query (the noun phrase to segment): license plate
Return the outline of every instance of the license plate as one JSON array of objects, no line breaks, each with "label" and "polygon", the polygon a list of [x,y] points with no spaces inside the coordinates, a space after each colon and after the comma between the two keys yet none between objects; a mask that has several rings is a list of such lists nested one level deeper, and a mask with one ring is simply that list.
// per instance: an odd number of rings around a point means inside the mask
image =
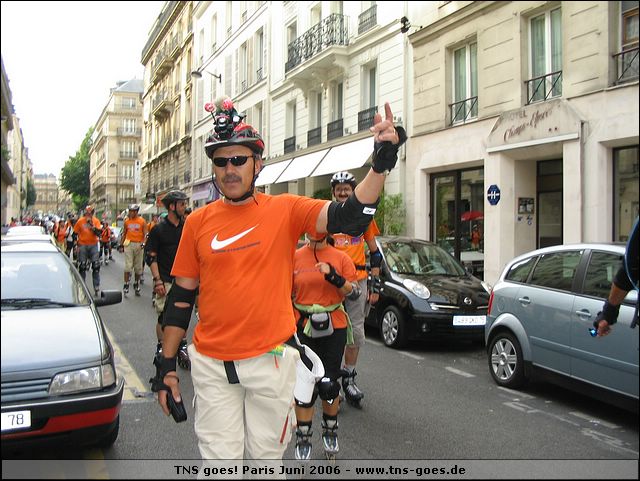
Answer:
[{"label": "license plate", "polygon": [[1,430],[2,432],[10,430],[17,429],[27,428],[31,427],[31,415],[30,411],[16,411],[14,412],[5,412],[1,413]]},{"label": "license plate", "polygon": [[484,326],[486,323],[486,316],[483,315],[479,316],[453,316],[453,326]]}]

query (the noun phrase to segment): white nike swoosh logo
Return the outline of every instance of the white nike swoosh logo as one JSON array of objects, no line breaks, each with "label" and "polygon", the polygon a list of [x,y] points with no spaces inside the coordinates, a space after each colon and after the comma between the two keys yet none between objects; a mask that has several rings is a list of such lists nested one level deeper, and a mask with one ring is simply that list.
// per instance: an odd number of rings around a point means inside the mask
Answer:
[{"label": "white nike swoosh logo", "polygon": [[238,240],[246,235],[258,226],[257,225],[241,233],[227,239],[223,240],[218,240],[218,234],[214,237],[211,243],[211,249],[216,250],[222,249]]}]

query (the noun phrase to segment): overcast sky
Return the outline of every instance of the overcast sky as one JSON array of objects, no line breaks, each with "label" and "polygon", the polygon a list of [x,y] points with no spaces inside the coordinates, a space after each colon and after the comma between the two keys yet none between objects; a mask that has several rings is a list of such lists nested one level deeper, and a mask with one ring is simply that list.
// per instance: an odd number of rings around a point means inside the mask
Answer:
[{"label": "overcast sky", "polygon": [[119,80],[142,79],[144,70],[140,62],[142,51],[154,21],[161,12],[164,1],[61,2],[1,1],[1,52],[12,95],[12,100],[36,175],[52,173],[59,178],[60,171],[69,157],[74,156],[89,128],[95,124],[109,97],[110,90]]}]

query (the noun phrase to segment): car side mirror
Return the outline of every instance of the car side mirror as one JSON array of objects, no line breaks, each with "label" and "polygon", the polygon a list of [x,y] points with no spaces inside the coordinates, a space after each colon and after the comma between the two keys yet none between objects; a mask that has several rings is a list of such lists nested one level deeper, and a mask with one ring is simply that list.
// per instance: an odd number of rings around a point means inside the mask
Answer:
[{"label": "car side mirror", "polygon": [[105,290],[100,292],[100,297],[96,298],[94,302],[97,307],[116,304],[122,302],[122,291],[118,290]]}]

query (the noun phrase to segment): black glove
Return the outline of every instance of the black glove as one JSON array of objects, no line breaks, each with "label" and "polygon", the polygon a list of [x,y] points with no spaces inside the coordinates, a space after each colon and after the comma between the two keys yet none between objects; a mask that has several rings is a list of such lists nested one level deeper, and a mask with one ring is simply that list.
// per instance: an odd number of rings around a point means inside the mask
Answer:
[{"label": "black glove", "polygon": [[182,401],[176,402],[172,395],[171,389],[162,381],[167,373],[176,370],[176,357],[166,358],[161,353],[157,353],[153,363],[156,367],[156,376],[150,379],[151,389],[154,392],[159,392],[161,389],[167,391],[167,404],[176,423],[187,421],[187,415],[186,410]]},{"label": "black glove", "polygon": [[338,288],[340,288],[346,283],[346,279],[337,273],[334,267],[330,263],[329,266],[330,272],[324,275],[326,281],[327,281]]},{"label": "black glove", "polygon": [[615,306],[611,304],[607,300],[604,304],[602,311],[598,313],[594,322],[594,327],[598,327],[599,321],[603,319],[607,321],[610,326],[616,323],[619,312],[620,306]]},{"label": "black glove", "polygon": [[377,143],[374,144],[374,152],[372,158],[372,168],[377,173],[383,173],[391,170],[395,167],[397,160],[397,153],[400,147],[407,139],[406,131],[401,127],[395,127],[399,140],[399,144],[393,144],[388,141]]}]

